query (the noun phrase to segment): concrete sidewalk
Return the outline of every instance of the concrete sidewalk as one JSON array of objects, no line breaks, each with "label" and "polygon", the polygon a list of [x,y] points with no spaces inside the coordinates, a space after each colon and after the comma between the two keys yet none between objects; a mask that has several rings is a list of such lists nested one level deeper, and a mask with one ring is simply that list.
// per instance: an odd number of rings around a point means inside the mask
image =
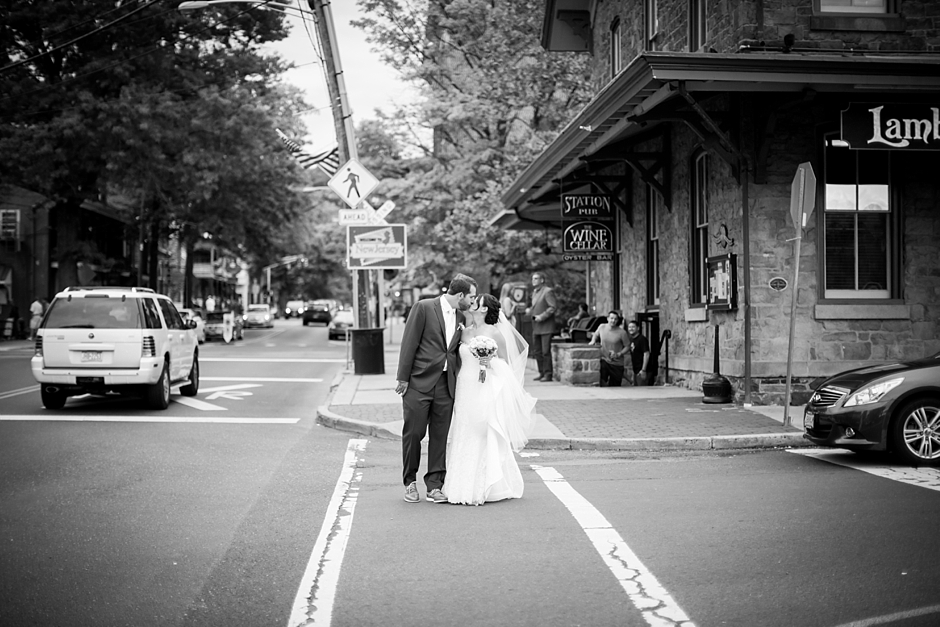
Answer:
[{"label": "concrete sidewalk", "polygon": [[[535,360],[530,360],[525,388],[538,399],[536,410],[540,416],[527,448],[534,449],[659,450],[693,450],[808,446],[800,428],[803,411],[797,407],[790,408],[791,427],[783,427],[783,407],[749,407],[703,404],[701,392],[673,386],[602,388],[564,385],[558,382],[536,382]],[[329,427],[380,438],[400,439],[403,422],[401,399],[395,392],[400,336],[403,326],[400,320],[390,322],[385,332],[384,359],[385,374],[357,375],[350,371],[340,372],[334,381],[327,404],[318,408],[318,422]]]}]

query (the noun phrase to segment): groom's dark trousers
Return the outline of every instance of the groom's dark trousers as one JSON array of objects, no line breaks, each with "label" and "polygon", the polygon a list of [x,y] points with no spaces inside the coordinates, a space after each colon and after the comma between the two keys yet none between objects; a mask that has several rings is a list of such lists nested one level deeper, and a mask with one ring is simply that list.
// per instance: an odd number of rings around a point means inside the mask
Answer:
[{"label": "groom's dark trousers", "polygon": [[[428,468],[424,478],[428,491],[442,488],[446,470],[446,443],[451,421],[456,383],[456,374],[459,368],[457,349],[459,345],[459,330],[450,338],[445,338],[445,327],[440,298],[422,300],[415,304],[410,312],[402,339],[397,380],[408,382],[408,388],[403,397],[403,414],[404,422],[402,434],[403,482],[406,486],[415,481],[421,458],[421,442],[427,432],[428,438]],[[455,319],[458,324],[463,323],[463,315],[458,312]]]}]

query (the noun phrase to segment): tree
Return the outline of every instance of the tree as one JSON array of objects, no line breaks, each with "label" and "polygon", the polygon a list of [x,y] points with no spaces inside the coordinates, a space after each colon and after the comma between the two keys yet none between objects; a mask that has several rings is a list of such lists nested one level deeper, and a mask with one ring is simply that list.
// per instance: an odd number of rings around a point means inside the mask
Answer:
[{"label": "tree", "polygon": [[136,210],[151,243],[151,263],[156,263],[156,239],[174,229],[190,244],[199,233],[210,231],[224,244],[250,258],[269,259],[280,254],[279,225],[298,216],[302,206],[299,198],[288,190],[300,179],[274,133],[274,128],[297,129],[293,115],[304,108],[297,93],[278,83],[284,63],[259,53],[257,45],[286,36],[283,17],[277,13],[229,6],[184,15],[151,2],[117,4],[109,0],[50,0],[39,3],[2,3],[0,11],[0,105],[0,177],[43,193],[68,212],[85,200],[120,193],[135,199]]},{"label": "tree", "polygon": [[553,139],[575,111],[589,100],[587,59],[582,56],[549,54],[538,43],[543,4],[540,0],[358,0],[366,17],[356,23],[380,51],[384,60],[407,79],[426,85],[427,99],[412,109],[379,119],[406,143],[410,158],[407,175],[390,186],[388,193],[403,209],[409,225],[409,274],[418,281],[451,275],[459,258],[460,267],[491,278],[494,284],[537,269],[556,268],[559,277],[568,273],[557,256],[542,253],[545,244],[556,251],[560,248],[557,235],[508,232],[487,226],[488,220],[501,210],[500,193],[539,152]]}]

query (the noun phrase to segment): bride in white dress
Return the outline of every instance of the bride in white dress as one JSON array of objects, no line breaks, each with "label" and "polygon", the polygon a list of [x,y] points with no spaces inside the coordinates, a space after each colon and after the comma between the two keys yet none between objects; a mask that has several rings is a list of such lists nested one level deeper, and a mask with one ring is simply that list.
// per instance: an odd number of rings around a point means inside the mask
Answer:
[{"label": "bride in white dress", "polygon": [[[474,505],[523,496],[523,477],[513,454],[524,447],[535,423],[535,399],[523,389],[523,380],[529,346],[500,311],[499,301],[493,295],[483,294],[478,296],[467,312],[468,325],[462,332],[459,350],[461,365],[456,384],[454,409],[446,455],[447,467],[443,491],[450,503]],[[485,381],[480,382],[480,361],[470,352],[469,343],[474,336],[485,336],[497,341],[498,351],[486,368]]]}]

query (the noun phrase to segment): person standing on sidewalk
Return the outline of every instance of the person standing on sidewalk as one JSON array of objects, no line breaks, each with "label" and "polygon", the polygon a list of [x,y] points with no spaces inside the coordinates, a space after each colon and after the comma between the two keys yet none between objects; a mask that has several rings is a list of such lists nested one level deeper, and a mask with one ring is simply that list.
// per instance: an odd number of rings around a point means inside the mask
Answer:
[{"label": "person standing on sidewalk", "polygon": [[600,387],[620,387],[624,376],[624,357],[629,350],[630,338],[627,333],[621,326],[622,317],[619,311],[611,310],[608,315],[608,322],[600,325],[591,338],[589,345],[600,343]]},{"label": "person standing on sidewalk", "polygon": [[553,380],[553,370],[551,348],[551,338],[555,330],[555,321],[554,317],[557,305],[556,297],[552,288],[545,285],[545,276],[537,272],[532,275],[532,284],[534,289],[532,299],[532,306],[526,310],[526,315],[532,316],[532,355],[535,359],[538,366],[539,375],[535,380],[548,382]]},{"label": "person standing on sidewalk", "polygon": [[631,361],[632,369],[634,374],[633,381],[633,386],[643,386],[647,385],[648,362],[650,355],[650,349],[648,340],[640,332],[640,327],[638,321],[630,321],[627,326],[627,330],[630,340],[629,348],[631,355]]},{"label": "person standing on sidewalk", "polygon": [[457,274],[450,283],[447,293],[440,297],[418,301],[410,311],[401,341],[396,391],[403,398],[403,420],[402,437],[404,500],[409,503],[420,503],[416,480],[421,458],[422,442],[426,434],[429,440],[427,470],[424,476],[427,492],[427,500],[436,503],[446,503],[447,499],[442,490],[446,472],[446,449],[453,408],[457,374],[460,365],[458,353],[460,331],[465,323],[463,312],[469,309],[472,299],[476,294],[476,282],[469,276]]},{"label": "person standing on sidewalk", "polygon": [[30,321],[29,325],[30,331],[30,340],[35,340],[37,333],[44,311],[43,299],[37,297],[32,303],[29,308],[30,316]]}]

